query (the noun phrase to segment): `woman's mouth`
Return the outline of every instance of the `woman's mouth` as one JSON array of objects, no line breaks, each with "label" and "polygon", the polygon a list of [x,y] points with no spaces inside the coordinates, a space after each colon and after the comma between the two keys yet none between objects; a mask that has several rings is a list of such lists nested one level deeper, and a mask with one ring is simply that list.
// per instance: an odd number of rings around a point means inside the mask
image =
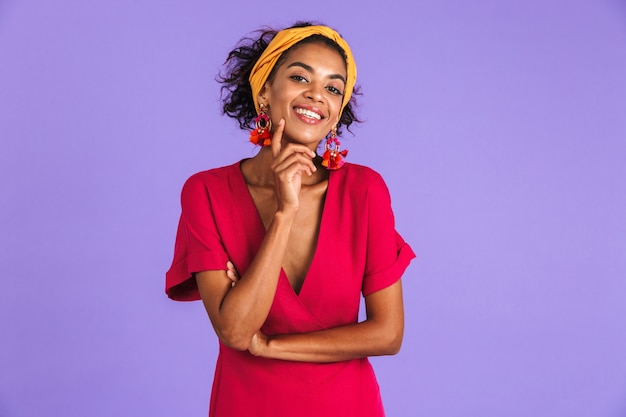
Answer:
[{"label": "woman's mouth", "polygon": [[320,121],[324,118],[321,114],[316,112],[309,109],[305,109],[300,107],[295,107],[294,109],[295,113],[299,116],[300,119],[308,123],[315,123]]}]

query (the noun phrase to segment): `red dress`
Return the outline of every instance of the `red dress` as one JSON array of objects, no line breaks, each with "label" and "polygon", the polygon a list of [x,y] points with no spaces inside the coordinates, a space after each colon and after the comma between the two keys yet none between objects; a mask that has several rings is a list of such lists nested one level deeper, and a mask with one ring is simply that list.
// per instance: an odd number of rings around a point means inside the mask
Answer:
[{"label": "red dress", "polygon": [[[315,253],[299,294],[294,291],[282,270],[274,301],[262,331],[268,335],[310,332],[357,322],[361,293],[365,296],[397,282],[415,254],[395,230],[388,190],[379,174],[369,168],[348,163],[338,170],[330,172],[329,180]],[[220,342],[209,412],[209,417],[384,417],[378,385],[370,363],[366,358],[334,363],[304,363],[261,358],[229,348]],[[166,293],[174,300],[198,300],[199,294],[192,273],[205,270],[223,270],[228,260],[232,261],[240,274],[244,275],[265,236],[265,229],[250,195],[239,163],[195,174],[185,183],[182,193],[182,212],[177,234],[173,264],[166,275]]]}]

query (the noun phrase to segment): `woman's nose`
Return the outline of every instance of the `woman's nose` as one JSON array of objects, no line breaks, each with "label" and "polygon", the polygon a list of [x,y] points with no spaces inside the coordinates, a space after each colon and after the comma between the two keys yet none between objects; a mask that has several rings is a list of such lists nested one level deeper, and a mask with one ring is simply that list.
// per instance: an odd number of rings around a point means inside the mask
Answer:
[{"label": "woman's nose", "polygon": [[323,99],[323,86],[319,83],[315,82],[311,82],[308,89],[306,93],[308,98],[310,98],[314,100],[315,101],[322,101]]}]

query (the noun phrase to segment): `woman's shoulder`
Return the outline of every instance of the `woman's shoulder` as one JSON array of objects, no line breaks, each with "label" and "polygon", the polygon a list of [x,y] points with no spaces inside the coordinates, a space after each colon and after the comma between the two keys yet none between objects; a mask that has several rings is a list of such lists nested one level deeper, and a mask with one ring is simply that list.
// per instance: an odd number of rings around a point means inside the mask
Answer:
[{"label": "woman's shoulder", "polygon": [[188,178],[184,183],[182,189],[182,197],[189,196],[197,197],[205,195],[229,193],[232,189],[237,187],[233,185],[238,183],[238,175],[241,175],[239,165],[240,167],[240,161],[230,165],[209,169],[195,173]]},{"label": "woman's shoulder", "polygon": [[185,182],[183,188],[190,186],[201,184],[208,186],[213,184],[227,183],[241,173],[239,168],[241,161],[236,162],[236,163],[216,168],[211,168],[203,171],[197,172],[189,177]]},{"label": "woman's shoulder", "polygon": [[339,176],[342,177],[344,182],[349,183],[350,187],[358,187],[366,190],[372,187],[378,187],[383,186],[386,188],[385,182],[380,173],[370,167],[363,165],[352,163],[347,163],[336,172],[343,174]]},{"label": "woman's shoulder", "polygon": [[340,170],[345,170],[343,174],[339,176],[342,180],[338,181],[337,188],[340,194],[345,197],[344,205],[357,203],[361,207],[367,206],[374,209],[374,211],[386,210],[391,204],[391,197],[388,187],[380,173],[370,167],[362,165],[350,163],[346,163]]},{"label": "woman's shoulder", "polygon": [[205,183],[214,181],[219,180],[226,180],[231,178],[239,172],[240,161],[236,162],[236,163],[220,167],[208,169],[203,171],[197,172],[190,176],[186,181],[186,183],[191,182],[198,182]]}]

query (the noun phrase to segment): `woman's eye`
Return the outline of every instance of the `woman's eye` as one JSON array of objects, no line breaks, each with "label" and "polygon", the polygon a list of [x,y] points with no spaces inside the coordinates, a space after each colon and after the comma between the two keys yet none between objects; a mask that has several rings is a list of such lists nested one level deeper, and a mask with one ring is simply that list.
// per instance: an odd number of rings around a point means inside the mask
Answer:
[{"label": "woman's eye", "polygon": [[339,95],[343,95],[343,93],[337,88],[333,86],[329,86],[328,85],[327,90],[334,94]]},{"label": "woman's eye", "polygon": [[307,82],[307,79],[304,77],[300,75],[292,75],[291,78],[292,79],[295,81],[300,82]]}]

